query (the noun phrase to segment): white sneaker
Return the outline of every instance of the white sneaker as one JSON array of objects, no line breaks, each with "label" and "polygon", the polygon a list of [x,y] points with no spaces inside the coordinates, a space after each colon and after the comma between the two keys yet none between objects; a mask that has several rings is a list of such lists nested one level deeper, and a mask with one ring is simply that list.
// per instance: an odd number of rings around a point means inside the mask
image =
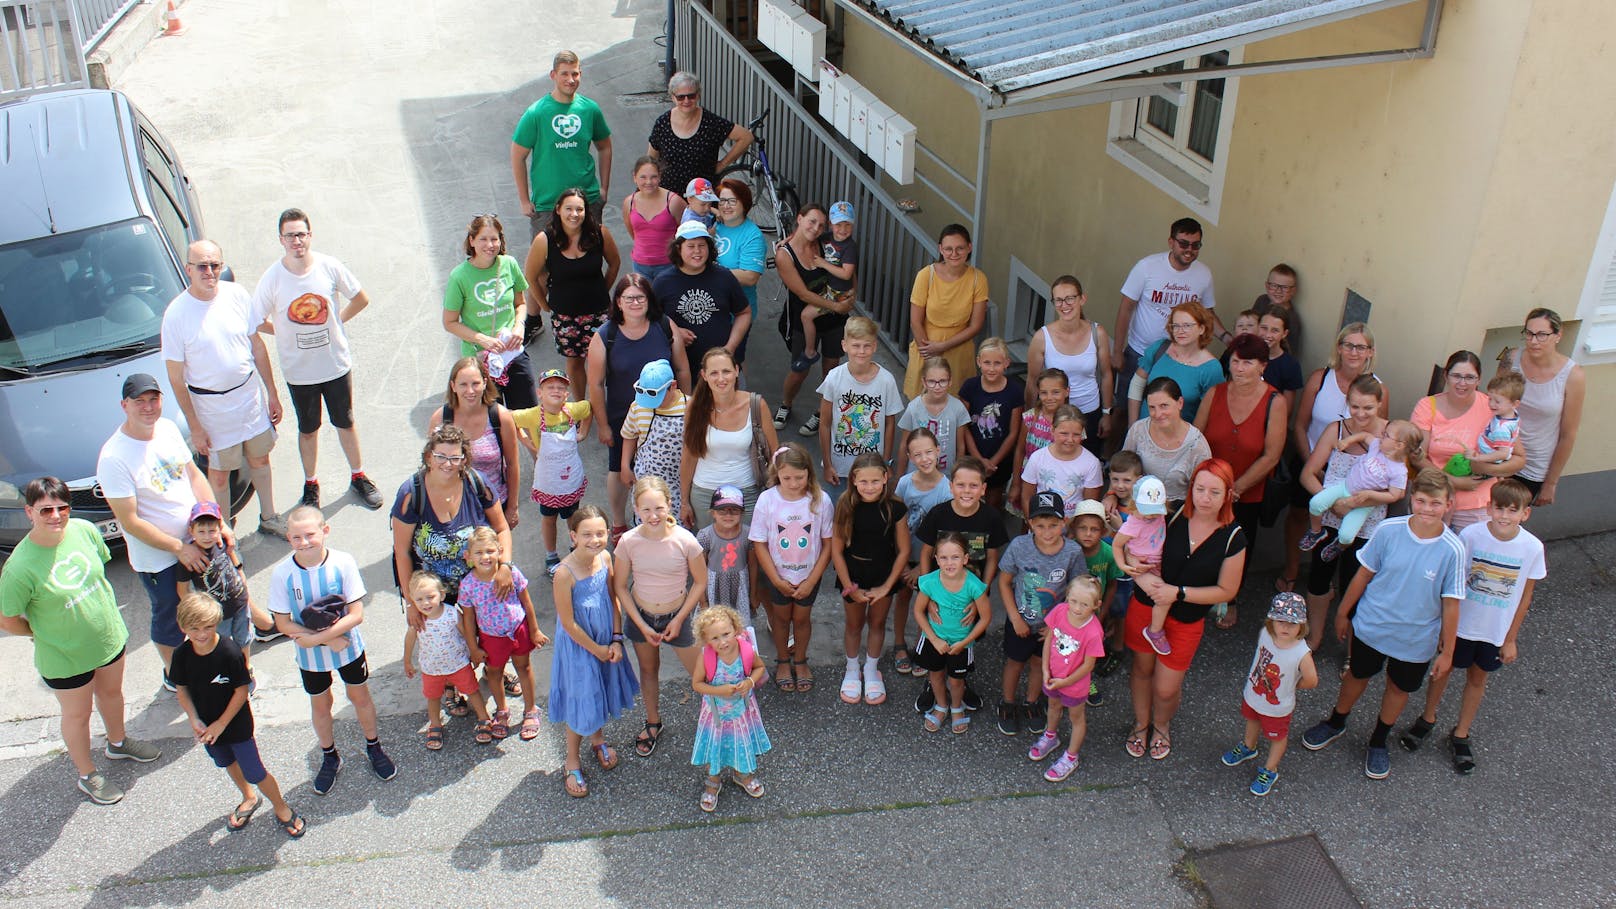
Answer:
[{"label": "white sneaker", "polygon": [[855,662],[847,666],[840,687],[839,694],[842,701],[848,704],[858,704],[862,694],[862,683],[859,670]]}]

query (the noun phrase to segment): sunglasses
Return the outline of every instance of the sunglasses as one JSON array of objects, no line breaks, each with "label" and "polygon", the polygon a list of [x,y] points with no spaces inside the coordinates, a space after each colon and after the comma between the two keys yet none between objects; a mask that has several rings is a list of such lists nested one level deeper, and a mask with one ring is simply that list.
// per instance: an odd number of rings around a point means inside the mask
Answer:
[{"label": "sunglasses", "polygon": [[663,394],[669,386],[665,385],[654,388],[646,388],[637,383],[632,386],[633,393],[637,395],[649,396],[657,396]]},{"label": "sunglasses", "polygon": [[41,506],[35,506],[33,510],[42,517],[48,518],[53,517],[59,514],[65,515],[71,512],[72,505],[43,505]]},{"label": "sunglasses", "polygon": [[1191,242],[1183,240],[1177,238],[1173,238],[1173,242],[1182,249],[1191,250],[1200,250],[1203,245],[1203,241],[1197,241]]},{"label": "sunglasses", "polygon": [[699,93],[677,93],[673,94],[673,98],[677,101],[686,101],[695,99],[699,97]]},{"label": "sunglasses", "polygon": [[217,272],[222,271],[224,264],[221,262],[211,261],[213,262],[196,262],[188,263],[190,266],[201,272]]}]

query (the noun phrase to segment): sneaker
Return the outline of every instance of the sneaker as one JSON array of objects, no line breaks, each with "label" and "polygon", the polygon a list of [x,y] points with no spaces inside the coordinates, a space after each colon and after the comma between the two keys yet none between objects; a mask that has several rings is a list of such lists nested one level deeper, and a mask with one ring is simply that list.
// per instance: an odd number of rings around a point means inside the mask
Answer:
[{"label": "sneaker", "polygon": [[1020,731],[1020,725],[1017,706],[1008,702],[1002,702],[998,708],[997,729],[1006,736],[1017,736]]},{"label": "sneaker", "polygon": [[962,700],[964,708],[968,711],[974,712],[980,710],[983,702],[980,696],[967,684],[965,687]]},{"label": "sneaker", "polygon": [[555,553],[546,554],[545,565],[545,571],[547,576],[553,578],[555,575],[561,563],[561,557]]},{"label": "sneaker", "polygon": [[1257,757],[1259,753],[1256,749],[1247,747],[1243,742],[1235,744],[1236,746],[1223,754],[1221,760],[1225,766],[1234,767]]},{"label": "sneaker", "polygon": [[1399,741],[1404,750],[1411,752],[1417,751],[1425,739],[1434,728],[1434,724],[1428,722],[1421,716],[1399,736]]},{"label": "sneaker", "polygon": [[105,754],[109,759],[118,760],[130,760],[141,763],[147,763],[157,760],[161,755],[161,750],[153,744],[130,737],[126,737],[123,743],[116,745],[108,741],[105,747]]},{"label": "sneaker", "polygon": [[286,636],[273,626],[267,630],[255,628],[255,641],[258,643],[268,643]]},{"label": "sneaker", "polygon": [[386,781],[393,779],[397,773],[396,765],[384,751],[379,743],[374,744],[367,744],[366,748],[369,759],[374,772],[379,779]]},{"label": "sneaker", "polygon": [[[1114,653],[1108,652],[1106,656],[1101,658],[1097,663],[1095,673],[1102,677],[1108,677],[1114,673],[1120,664],[1120,657]],[[1107,645],[1108,651],[1111,650],[1109,642]]]},{"label": "sneaker", "polygon": [[1098,688],[1096,683],[1091,680],[1091,682],[1086,702],[1087,707],[1099,707],[1103,705],[1104,700],[1104,696]]},{"label": "sneaker", "polygon": [[1064,751],[1061,756],[1043,775],[1046,780],[1052,782],[1061,782],[1065,780],[1077,769],[1079,762],[1078,756]]},{"label": "sneaker", "polygon": [[96,771],[85,777],[79,777],[77,781],[77,788],[87,796],[94,803],[100,805],[110,805],[121,801],[124,796],[124,791],[115,784],[105,778],[101,772]]},{"label": "sneaker", "polygon": [[368,509],[377,510],[383,506],[383,499],[376,485],[363,473],[352,475],[350,489]]},{"label": "sneaker", "polygon": [[287,525],[284,519],[278,515],[261,515],[260,522],[257,529],[258,533],[284,540],[287,535]]},{"label": "sneaker", "polygon": [[162,677],[162,687],[167,691],[173,693],[177,690],[169,675],[167,670],[164,670]]},{"label": "sneaker", "polygon": [[796,358],[791,361],[790,368],[792,372],[803,373],[808,372],[812,365],[821,359],[821,355],[816,352],[811,355],[805,354]]},{"label": "sneaker", "polygon": [[915,712],[923,714],[935,706],[935,697],[931,688],[928,684],[920,691],[915,700],[914,705]]},{"label": "sneaker", "polygon": [[320,489],[318,481],[305,481],[299,505],[319,508],[320,504]]},{"label": "sneaker", "polygon": [[818,413],[814,413],[798,430],[799,435],[806,437],[817,436],[820,426],[820,418]]},{"label": "sneaker", "polygon": [[1164,631],[1154,631],[1148,628],[1142,629],[1142,633],[1152,649],[1159,655],[1168,655],[1172,654],[1172,648]]},{"label": "sneaker", "polygon": [[1338,541],[1332,540],[1326,544],[1319,554],[1321,561],[1327,563],[1332,562],[1338,558],[1343,552],[1343,548]]},{"label": "sneaker", "polygon": [[1047,702],[1042,698],[1034,702],[1027,702],[1021,705],[1024,727],[1028,732],[1041,733],[1046,730],[1047,722]]},{"label": "sneaker", "polygon": [[1306,731],[1302,738],[1302,743],[1308,750],[1317,751],[1322,749],[1344,734],[1345,728],[1336,728],[1326,721],[1321,721]]},{"label": "sneaker", "polygon": [[1059,736],[1053,732],[1045,732],[1037,739],[1029,749],[1027,753],[1028,760],[1036,762],[1043,760],[1059,746]]},{"label": "sneaker", "polygon": [[784,428],[790,417],[790,408],[783,404],[776,409],[773,418],[774,427],[778,430]]},{"label": "sneaker", "polygon": [[1389,776],[1390,771],[1389,750],[1383,746],[1370,746],[1366,752],[1364,771],[1367,778],[1378,780]]},{"label": "sneaker", "polygon": [[315,776],[312,787],[315,793],[323,796],[329,793],[343,764],[340,752],[325,752],[323,757],[321,766]]},{"label": "sneaker", "polygon": [[1311,530],[1305,533],[1298,545],[1299,550],[1304,551],[1311,551],[1326,539],[1329,531],[1321,529],[1316,531]]},{"label": "sneaker", "polygon": [[1250,792],[1257,796],[1265,796],[1269,794],[1279,778],[1279,772],[1260,767],[1250,787]]}]

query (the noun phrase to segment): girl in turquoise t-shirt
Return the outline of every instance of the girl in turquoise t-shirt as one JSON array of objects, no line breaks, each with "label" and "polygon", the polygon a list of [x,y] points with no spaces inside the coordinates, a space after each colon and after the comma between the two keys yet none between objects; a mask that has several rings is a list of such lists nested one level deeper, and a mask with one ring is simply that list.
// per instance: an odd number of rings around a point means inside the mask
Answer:
[{"label": "girl in turquoise t-shirt", "polygon": [[[923,635],[913,655],[914,664],[927,670],[936,705],[925,714],[924,725],[927,732],[938,732],[947,718],[952,732],[962,734],[968,730],[970,721],[963,704],[966,678],[973,668],[973,643],[986,631],[991,613],[986,593],[986,584],[967,569],[967,547],[963,536],[953,532],[940,533],[933,550],[938,569],[920,578],[912,613]],[[934,603],[936,619],[930,617]]]}]

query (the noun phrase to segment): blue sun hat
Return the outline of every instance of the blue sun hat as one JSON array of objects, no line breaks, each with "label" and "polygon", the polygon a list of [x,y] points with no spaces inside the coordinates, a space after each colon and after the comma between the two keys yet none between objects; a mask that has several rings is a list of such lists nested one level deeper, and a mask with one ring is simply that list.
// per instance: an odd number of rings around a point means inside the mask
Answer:
[{"label": "blue sun hat", "polygon": [[633,388],[636,404],[643,408],[654,409],[662,404],[666,391],[674,382],[674,373],[667,359],[658,359],[645,364]]}]

